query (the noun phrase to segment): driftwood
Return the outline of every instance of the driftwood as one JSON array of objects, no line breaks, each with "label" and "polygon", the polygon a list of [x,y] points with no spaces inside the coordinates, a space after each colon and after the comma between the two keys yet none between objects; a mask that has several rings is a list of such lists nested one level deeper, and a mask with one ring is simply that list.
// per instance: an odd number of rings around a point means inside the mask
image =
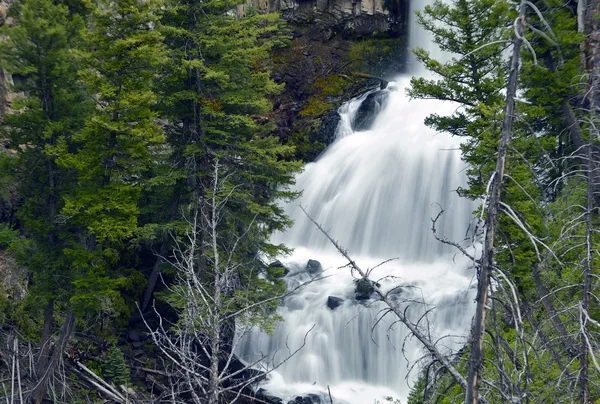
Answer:
[{"label": "driftwood", "polygon": [[81,371],[80,373],[83,379],[85,379],[88,383],[92,385],[99,391],[105,395],[118,402],[125,404],[129,402],[117,389],[101,378],[88,368],[80,362],[75,362],[75,366]]},{"label": "driftwood", "polygon": [[354,76],[363,78],[372,79],[380,81],[380,89],[382,90],[386,88],[388,84],[388,81],[381,77],[365,73],[359,72],[354,72],[353,74]]}]

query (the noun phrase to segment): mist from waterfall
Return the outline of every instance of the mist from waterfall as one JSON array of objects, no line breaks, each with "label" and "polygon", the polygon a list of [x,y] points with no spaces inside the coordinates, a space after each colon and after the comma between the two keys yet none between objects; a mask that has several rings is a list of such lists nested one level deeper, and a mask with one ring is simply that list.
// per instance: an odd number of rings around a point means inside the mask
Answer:
[{"label": "mist from waterfall", "polygon": [[[385,101],[371,128],[364,131],[355,131],[356,114],[366,95],[350,101],[340,108],[340,121],[335,140],[315,162],[307,165],[303,173],[298,176],[296,188],[303,191],[302,197],[286,206],[286,211],[296,224],[288,231],[275,236],[275,240],[294,248],[294,254],[281,260],[292,270],[285,279],[291,289],[313,277],[305,270],[308,259],[319,260],[328,278],[311,284],[286,299],[278,311],[283,319],[272,336],[256,330],[249,334],[238,348],[239,357],[249,361],[261,354],[269,353],[271,363],[278,363],[306,340],[306,346],[276,371],[262,387],[287,402],[298,395],[317,394],[326,399],[328,385],[335,403],[370,404],[384,397],[391,396],[406,400],[411,384],[418,375],[418,368],[408,371],[425,354],[420,343],[390,314],[381,319],[383,303],[372,300],[358,302],[355,298],[355,279],[341,256],[301,211],[300,205],[342,245],[362,268],[375,268],[370,278],[378,281],[384,291],[395,288],[394,297],[402,307],[408,307],[409,316],[416,320],[428,309],[435,307],[427,319],[433,339],[452,334],[438,345],[441,350],[457,350],[465,341],[474,308],[473,271],[469,262],[449,247],[434,239],[431,229],[433,219],[442,207],[445,211],[437,224],[439,234],[454,240],[465,239],[474,205],[458,196],[455,189],[465,185],[464,164],[461,160],[458,140],[439,134],[422,124],[425,117],[434,112],[441,114],[451,113],[457,106],[433,100],[408,100],[404,93],[410,79],[406,74],[389,84],[382,97]],[[422,40],[423,35],[411,20],[411,46],[432,46]],[[342,299],[341,305],[332,310],[327,304],[329,296]],[[377,266],[391,257],[395,260]]]}]

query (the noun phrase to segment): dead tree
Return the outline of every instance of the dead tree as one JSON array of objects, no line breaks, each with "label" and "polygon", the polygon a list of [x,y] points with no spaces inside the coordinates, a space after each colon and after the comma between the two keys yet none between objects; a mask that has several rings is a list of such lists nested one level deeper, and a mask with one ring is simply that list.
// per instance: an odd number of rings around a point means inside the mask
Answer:
[{"label": "dead tree", "polygon": [[275,364],[266,352],[250,363],[241,363],[234,354],[236,348],[253,325],[248,319],[249,315],[267,303],[281,299],[284,295],[268,297],[259,301],[247,301],[240,307],[234,295],[246,286],[241,285],[239,272],[243,270],[245,263],[241,261],[239,247],[250,228],[243,234],[231,237],[227,243],[223,241],[223,223],[226,219],[226,205],[237,188],[226,188],[227,174],[215,158],[211,187],[201,201],[194,203],[190,217],[186,219],[188,227],[184,240],[173,237],[174,250],[171,257],[162,258],[176,270],[177,282],[169,288],[173,307],[177,310],[179,318],[176,323],[170,323],[155,309],[159,325],[154,327],[144,318],[152,340],[162,354],[171,364],[170,377],[173,394],[197,404],[219,404],[226,398],[228,403],[233,403],[241,397],[245,388],[263,378],[301,350],[305,344],[309,331],[300,346],[290,348],[289,355]]},{"label": "dead tree", "polygon": [[477,404],[479,400],[479,391],[481,376],[481,370],[483,362],[483,350],[487,312],[490,277],[494,263],[493,256],[497,222],[500,209],[501,194],[507,155],[512,133],[514,116],[516,92],[518,85],[521,47],[523,43],[525,21],[526,1],[521,1],[519,15],[515,23],[515,31],[513,39],[513,50],[511,58],[509,76],[507,84],[506,107],[501,132],[501,137],[497,155],[496,166],[491,185],[491,191],[488,199],[483,252],[478,278],[478,290],[475,315],[473,322],[471,336],[471,348],[466,390],[465,404]]},{"label": "dead tree", "polygon": [[[390,299],[387,293],[383,292],[376,282],[370,280],[368,271],[364,270],[352,259],[347,250],[331,237],[327,231],[318,223],[301,207],[303,211],[309,219],[347,261],[349,265],[354,272],[358,273],[361,278],[372,284],[375,292],[381,300],[398,319],[403,324],[407,327],[411,334],[420,341],[429,353],[450,375],[458,385],[465,389],[467,388],[467,382],[464,376],[458,370],[452,362],[450,358],[442,353],[437,347],[434,341],[432,341],[427,330],[423,330],[418,323],[415,323],[408,318],[405,310],[402,309]],[[486,404],[488,401],[481,397],[480,402]]]}]

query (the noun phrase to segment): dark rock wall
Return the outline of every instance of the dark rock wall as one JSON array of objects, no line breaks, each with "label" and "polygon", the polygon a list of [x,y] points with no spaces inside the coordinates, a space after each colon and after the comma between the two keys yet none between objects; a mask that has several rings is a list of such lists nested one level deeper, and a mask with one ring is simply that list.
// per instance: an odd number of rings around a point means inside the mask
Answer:
[{"label": "dark rock wall", "polygon": [[405,35],[408,12],[408,0],[248,0],[235,10],[240,17],[252,9],[259,12],[279,11],[288,22],[294,36],[289,47],[280,49],[275,53],[273,63],[273,78],[279,83],[285,83],[285,91],[273,99],[274,109],[268,118],[276,124],[278,136],[285,142],[293,143],[297,150],[296,157],[308,161],[314,160],[326,146],[334,140],[335,129],[339,120],[337,109],[343,102],[364,91],[380,84],[377,80],[371,80],[356,76],[355,73],[365,73],[377,76],[392,77],[403,71],[406,57]]},{"label": "dark rock wall", "polygon": [[399,33],[404,30],[408,8],[408,0],[249,0],[237,8],[238,15],[243,15],[250,9],[255,9],[261,12],[279,11],[286,20],[296,25],[315,24],[332,33],[342,33],[348,38],[369,37],[375,34],[388,34],[392,32]]}]

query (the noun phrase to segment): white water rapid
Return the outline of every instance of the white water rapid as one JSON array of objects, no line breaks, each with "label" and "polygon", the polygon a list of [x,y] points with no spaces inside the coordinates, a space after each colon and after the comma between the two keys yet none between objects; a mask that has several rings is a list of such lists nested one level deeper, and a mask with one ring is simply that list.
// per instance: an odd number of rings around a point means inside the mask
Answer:
[{"label": "white water rapid", "polygon": [[[399,398],[404,403],[418,372],[409,370],[424,353],[421,344],[390,314],[377,323],[385,306],[374,299],[356,301],[354,279],[344,260],[300,210],[299,204],[342,245],[362,268],[373,268],[386,259],[398,258],[376,268],[370,276],[386,290],[402,285],[394,295],[401,307],[409,305],[408,314],[416,321],[427,308],[435,307],[428,317],[433,339],[452,334],[438,345],[441,350],[458,350],[468,330],[473,310],[472,269],[467,261],[449,247],[435,240],[431,232],[432,222],[441,205],[445,211],[437,226],[439,234],[454,240],[464,239],[474,206],[454,193],[465,181],[457,140],[434,132],[423,124],[424,118],[433,112],[442,114],[451,112],[455,106],[432,100],[409,101],[403,94],[410,77],[401,76],[384,91],[387,98],[371,129],[359,132],[352,129],[356,114],[364,96],[346,103],[339,111],[341,118],[335,142],[297,178],[297,188],[303,190],[302,197],[285,208],[295,224],[287,233],[276,235],[276,240],[294,248],[293,255],[282,260],[291,271],[285,278],[291,288],[312,278],[306,270],[308,259],[319,260],[328,279],[309,284],[286,300],[278,312],[283,319],[272,337],[256,330],[249,334],[238,348],[239,356],[248,361],[263,353],[271,353],[271,363],[277,363],[301,345],[306,335],[306,346],[274,372],[262,387],[286,404],[297,396],[319,395],[322,403],[329,403],[328,385],[335,404],[372,404],[388,396]],[[328,308],[329,296],[344,300],[336,309]]]}]

